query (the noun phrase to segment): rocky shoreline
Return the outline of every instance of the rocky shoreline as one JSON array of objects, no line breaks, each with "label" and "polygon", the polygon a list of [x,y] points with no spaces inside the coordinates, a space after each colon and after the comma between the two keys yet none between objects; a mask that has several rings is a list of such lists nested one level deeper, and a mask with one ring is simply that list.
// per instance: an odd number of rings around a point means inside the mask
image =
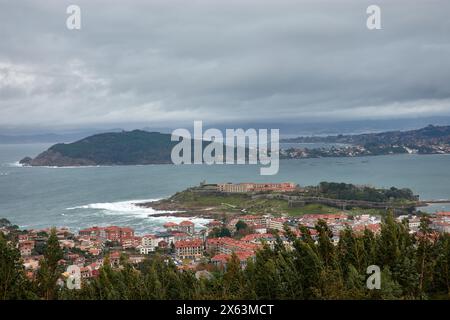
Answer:
[{"label": "rocky shoreline", "polygon": [[192,217],[194,216],[199,218],[216,219],[219,217],[223,216],[223,212],[220,211],[219,208],[213,207],[205,207],[201,206],[189,207],[183,205],[166,199],[157,201],[141,203],[136,203],[135,205],[140,207],[153,209],[157,211],[165,211],[161,213],[151,214],[152,217],[170,216],[177,217]]}]

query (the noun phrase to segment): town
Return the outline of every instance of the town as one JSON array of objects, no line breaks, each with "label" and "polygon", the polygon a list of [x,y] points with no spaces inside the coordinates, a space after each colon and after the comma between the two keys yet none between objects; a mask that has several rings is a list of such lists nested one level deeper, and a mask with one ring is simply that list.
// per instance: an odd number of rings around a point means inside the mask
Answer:
[{"label": "town", "polygon": [[[178,223],[169,222],[164,225],[165,231],[153,234],[135,234],[134,230],[126,226],[94,226],[80,230],[75,234],[65,227],[56,228],[56,235],[65,255],[58,263],[66,268],[74,265],[80,268],[81,278],[86,281],[99,275],[99,270],[107,260],[112,268],[120,268],[124,259],[135,266],[157,253],[171,259],[180,271],[189,270],[194,271],[197,277],[210,276],[211,271],[225,270],[232,254],[236,255],[244,269],[248,261],[255,258],[257,251],[265,246],[272,248],[280,243],[288,250],[292,250],[292,238],[302,237],[306,231],[314,242],[318,242],[316,226],[319,221],[325,221],[332,233],[331,242],[338,246],[342,231],[349,228],[357,235],[369,230],[375,234],[379,234],[381,227],[381,218],[370,214],[352,215],[339,213],[335,214],[307,214],[297,217],[275,217],[271,215],[255,215],[243,214],[223,220],[212,220],[204,227],[199,227],[189,220]],[[5,219],[1,219],[0,231],[13,242],[20,252],[27,275],[30,279],[34,278],[39,267],[45,245],[51,231],[50,228],[38,230],[20,230]],[[440,212],[429,216],[430,224],[433,234],[450,233],[450,212]],[[419,235],[420,217],[413,215],[405,215],[396,217],[397,222],[407,223],[411,235]],[[66,272],[61,275],[60,282],[71,275]]]}]

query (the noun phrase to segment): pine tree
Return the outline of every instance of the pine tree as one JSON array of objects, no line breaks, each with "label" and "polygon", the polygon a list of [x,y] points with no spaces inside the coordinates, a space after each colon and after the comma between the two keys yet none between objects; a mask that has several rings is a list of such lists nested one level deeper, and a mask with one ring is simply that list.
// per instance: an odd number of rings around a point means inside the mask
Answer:
[{"label": "pine tree", "polygon": [[434,271],[433,284],[433,289],[434,293],[439,295],[443,294],[446,299],[450,299],[450,234],[442,234],[438,239],[436,245],[436,258]]},{"label": "pine tree", "polygon": [[377,258],[376,260],[380,266],[381,265],[387,266],[391,268],[397,263],[401,255],[399,241],[399,226],[395,221],[393,217],[392,212],[388,213],[384,222],[381,226],[381,230],[380,235],[377,240]]},{"label": "pine tree", "polygon": [[40,262],[40,267],[38,271],[37,276],[38,289],[42,298],[48,300],[57,299],[57,285],[56,283],[61,274],[62,270],[58,263],[63,257],[63,253],[59,245],[56,233],[56,229],[52,227],[47,243],[44,253],[44,258]]},{"label": "pine tree", "polygon": [[348,227],[342,231],[340,235],[340,239],[338,244],[339,264],[345,275],[349,272],[350,266],[355,267],[358,272],[362,272],[366,266],[364,264],[364,245],[363,240],[355,235],[351,229]]},{"label": "pine tree", "polygon": [[2,232],[0,232],[0,300],[21,299],[33,299],[35,296],[33,292],[29,290],[30,286],[29,282],[26,278],[19,251],[11,245],[7,243],[6,239],[4,237]]},{"label": "pine tree", "polygon": [[319,220],[316,225],[316,229],[318,233],[318,252],[326,267],[336,268],[335,261],[335,250],[334,246],[331,241],[332,236],[333,236],[332,232],[324,220]]},{"label": "pine tree", "polygon": [[429,287],[431,285],[435,260],[433,256],[433,244],[431,240],[430,220],[425,216],[421,218],[419,230],[419,238],[417,248],[417,267],[420,278],[419,279],[419,284],[418,293],[420,297],[424,297],[426,291]]},{"label": "pine tree", "polygon": [[225,299],[239,299],[241,295],[242,295],[244,291],[245,279],[244,274],[241,267],[240,261],[236,254],[233,252],[230,258],[228,259],[226,267],[226,271],[223,276],[223,293]]},{"label": "pine tree", "polygon": [[302,241],[296,241],[294,244],[295,252],[294,250],[295,260],[295,267],[297,271],[300,276],[300,282],[304,299],[312,299],[317,297],[317,293],[320,285],[320,277],[322,272],[324,268],[323,262],[320,258],[316,251],[308,244]]}]

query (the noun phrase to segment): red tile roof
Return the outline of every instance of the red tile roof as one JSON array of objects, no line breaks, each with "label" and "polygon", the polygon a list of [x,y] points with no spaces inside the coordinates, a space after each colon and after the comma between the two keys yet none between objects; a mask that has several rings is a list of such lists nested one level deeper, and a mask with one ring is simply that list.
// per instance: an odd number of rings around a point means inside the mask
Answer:
[{"label": "red tile roof", "polygon": [[198,247],[203,245],[203,241],[200,239],[196,239],[192,240],[187,240],[177,241],[175,244],[175,248],[190,247]]},{"label": "red tile roof", "polygon": [[263,234],[250,234],[241,238],[241,241],[248,242],[250,242],[256,239],[263,238],[274,238],[273,234],[265,233]]},{"label": "red tile roof", "polygon": [[345,219],[349,216],[346,214],[306,214],[301,217],[303,219],[321,219],[325,220],[332,219]]},{"label": "red tile roof", "polygon": [[[244,251],[239,251],[235,252],[236,255],[240,261],[245,261],[251,257],[252,257],[256,254],[254,252]],[[211,258],[211,261],[215,262],[226,263],[231,257],[231,255],[229,254],[218,254]]]},{"label": "red tile roof", "polygon": [[164,224],[163,227],[166,228],[178,226],[178,224],[173,222],[168,222]]}]

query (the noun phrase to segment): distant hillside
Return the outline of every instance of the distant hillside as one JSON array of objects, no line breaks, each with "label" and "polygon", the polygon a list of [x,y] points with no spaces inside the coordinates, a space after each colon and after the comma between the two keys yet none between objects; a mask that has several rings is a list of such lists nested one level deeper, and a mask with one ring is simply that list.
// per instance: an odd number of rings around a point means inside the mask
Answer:
[{"label": "distant hillside", "polygon": [[[77,166],[116,165],[136,165],[159,164],[167,164],[172,163],[171,154],[173,147],[180,141],[171,141],[171,134],[167,134],[156,132],[151,132],[140,130],[113,132],[93,135],[72,143],[59,143],[54,145],[34,158],[26,157],[20,161],[21,164],[31,166],[54,166],[58,167]],[[212,142],[207,141],[203,141],[202,146],[202,150]],[[222,147],[224,155],[225,150],[223,144],[218,144],[216,148]],[[245,158],[248,160],[248,148],[246,148]],[[191,150],[194,151],[193,140],[191,140]],[[235,160],[237,150],[235,147]]]},{"label": "distant hillside", "polygon": [[300,137],[288,139],[284,139],[283,142],[315,143],[321,142],[328,143],[341,143],[361,145],[370,144],[400,144],[404,145],[409,144],[450,144],[450,126],[438,126],[428,125],[428,126],[420,129],[407,131],[392,131],[377,133],[372,133],[352,135],[339,135],[320,137]]},{"label": "distant hillside", "polygon": [[98,134],[68,144],[56,144],[33,159],[28,157],[21,160],[22,164],[34,166],[77,166],[100,165],[121,165],[154,164],[171,163],[170,153],[173,147],[178,141],[171,142],[171,134],[163,134],[155,132],[150,132],[138,130]]},{"label": "distant hillside", "polygon": [[349,157],[400,154],[450,154],[450,126],[437,126],[429,125],[421,129],[406,131],[393,131],[378,133],[371,133],[351,135],[339,135],[320,137],[300,137],[282,140],[281,142],[288,143],[322,143],[337,144],[330,148],[322,147],[310,148],[303,146],[292,146],[283,150],[280,154],[283,159],[293,159],[323,157]]}]

